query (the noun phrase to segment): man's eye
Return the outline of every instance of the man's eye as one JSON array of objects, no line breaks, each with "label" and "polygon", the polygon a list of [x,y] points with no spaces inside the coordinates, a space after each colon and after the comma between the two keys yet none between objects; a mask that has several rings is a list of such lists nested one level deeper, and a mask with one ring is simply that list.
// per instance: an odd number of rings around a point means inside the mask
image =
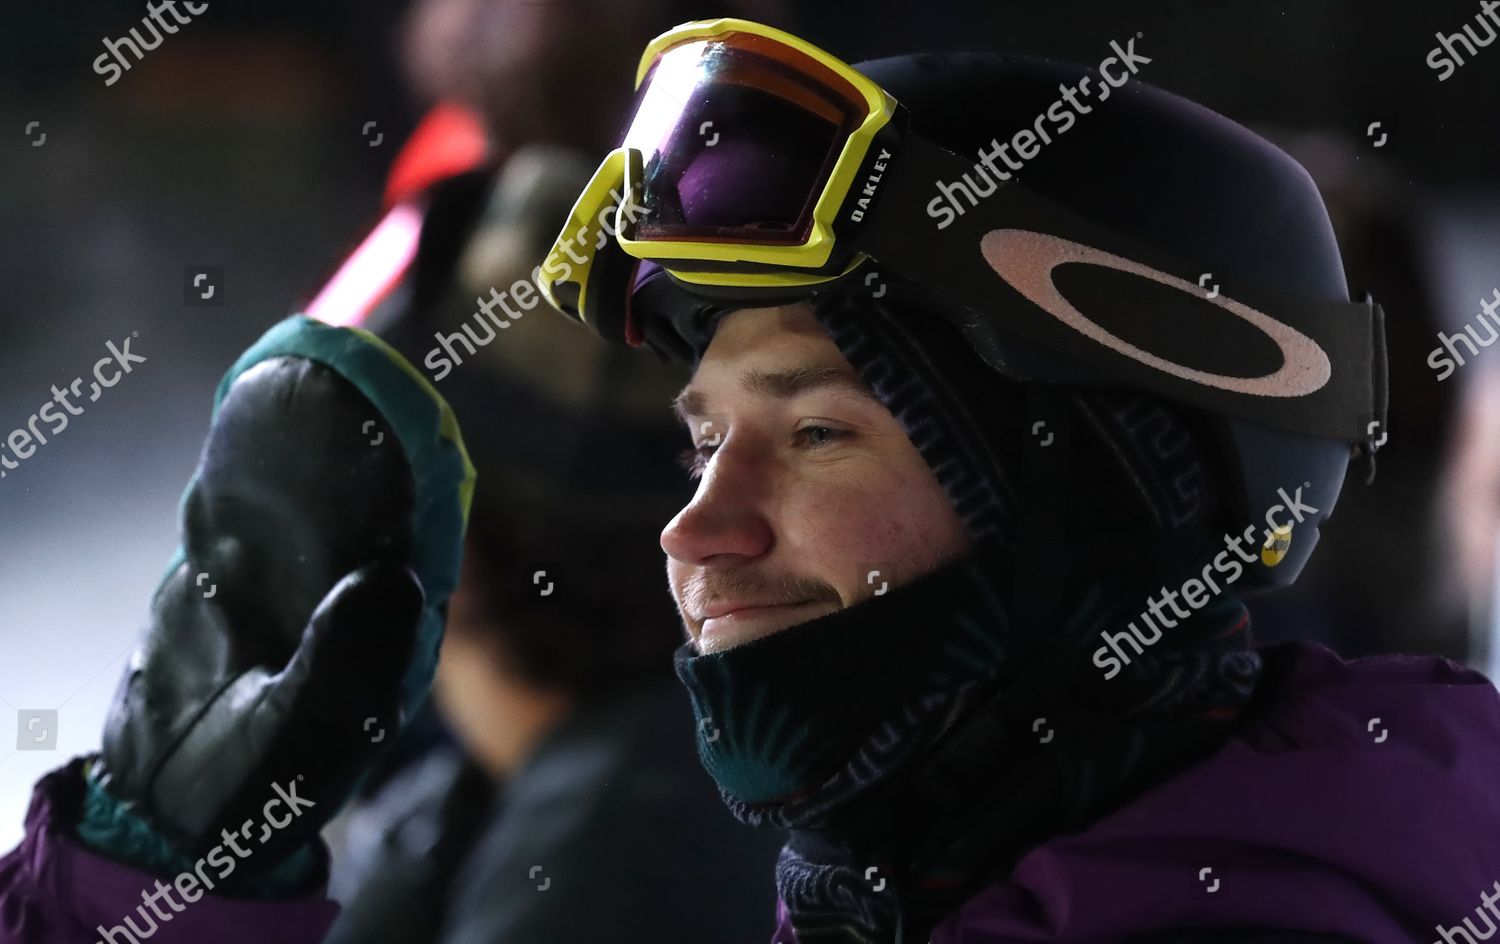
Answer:
[{"label": "man's eye", "polygon": [[809,425],[798,429],[796,434],[800,442],[814,448],[827,445],[849,435],[848,431],[827,426],[817,425]]}]

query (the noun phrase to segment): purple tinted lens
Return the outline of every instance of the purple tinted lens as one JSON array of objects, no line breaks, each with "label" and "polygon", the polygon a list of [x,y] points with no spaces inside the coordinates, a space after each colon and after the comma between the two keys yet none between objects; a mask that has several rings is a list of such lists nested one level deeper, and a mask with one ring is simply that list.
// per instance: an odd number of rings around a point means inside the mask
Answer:
[{"label": "purple tinted lens", "polygon": [[[722,44],[706,44],[667,52],[648,81],[624,145],[641,150],[646,162],[635,237],[642,240],[708,238],[753,242],[794,243],[804,240],[811,225],[811,212],[857,116],[843,102],[785,64]],[[671,58],[677,53],[692,54],[692,64]],[[817,114],[805,105],[810,99],[820,106]],[[789,100],[788,93],[795,93],[801,101]]]}]

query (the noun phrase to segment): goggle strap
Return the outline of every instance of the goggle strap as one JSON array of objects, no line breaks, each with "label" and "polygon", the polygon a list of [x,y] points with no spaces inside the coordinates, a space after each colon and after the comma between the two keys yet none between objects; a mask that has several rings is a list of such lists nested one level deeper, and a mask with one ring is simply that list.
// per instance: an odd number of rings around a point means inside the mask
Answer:
[{"label": "goggle strap", "polygon": [[[1211,411],[1289,431],[1368,444],[1383,436],[1386,422],[1386,365],[1381,308],[1369,300],[1361,304],[1296,298],[1215,273],[1213,295],[1199,277],[1209,269],[1155,249],[1043,197],[1010,180],[954,218],[942,231],[928,211],[937,191],[935,182],[977,177],[975,163],[910,133],[893,159],[857,248],[880,265],[976,312],[1004,312],[1004,329],[1095,367],[1106,377]],[[1154,281],[1178,291],[1152,291],[1149,303],[1157,325],[1141,324],[1127,344],[1082,315],[1053,288],[1052,269],[1065,262],[1079,263],[1068,276],[1073,295],[1097,295],[1090,286],[1117,294],[1121,285]],[[1232,345],[1207,330],[1171,336],[1172,358],[1142,348],[1152,336],[1202,316],[1205,303],[1245,316],[1245,306],[1278,334],[1282,357],[1292,367],[1258,381],[1265,370],[1264,354],[1247,345]],[[993,256],[996,247],[1020,248],[1030,258],[1022,275],[1002,276],[982,251],[987,236]],[[1071,309],[1065,321],[1022,292],[1051,295],[1051,308]],[[1154,270],[1141,279],[1122,280],[1116,272]],[[1319,384],[1319,362],[1326,363],[1327,382]],[[1192,367],[1212,363],[1214,373]],[[1163,304],[1181,308],[1162,312]]]}]

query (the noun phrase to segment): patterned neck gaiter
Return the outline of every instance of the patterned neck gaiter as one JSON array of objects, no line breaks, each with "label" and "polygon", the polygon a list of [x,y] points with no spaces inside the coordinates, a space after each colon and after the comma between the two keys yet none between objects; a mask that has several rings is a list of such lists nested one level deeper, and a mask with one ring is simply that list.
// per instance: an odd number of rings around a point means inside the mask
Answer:
[{"label": "patterned neck gaiter", "polygon": [[[728,651],[699,656],[686,644],[676,655],[676,668],[695,705],[700,756],[736,816],[748,824],[789,829],[793,835],[778,864],[777,885],[801,944],[895,941],[897,927],[923,932],[1032,844],[1089,822],[1173,766],[1216,745],[1249,697],[1260,660],[1248,647],[1248,614],[1237,596],[1221,594],[1207,607],[1162,633],[1162,639],[1112,680],[1091,666],[1081,673],[1102,629],[1125,624],[1104,599],[1129,597],[1117,581],[1081,580],[1068,584],[1079,604],[1052,644],[1015,638],[1004,603],[997,591],[1013,567],[1004,549],[987,549],[879,597]],[[955,770],[920,792],[912,782],[941,745],[999,696],[998,730]],[[949,857],[950,847],[983,838],[985,849]],[[1135,584],[1143,601],[1157,588]]]}]

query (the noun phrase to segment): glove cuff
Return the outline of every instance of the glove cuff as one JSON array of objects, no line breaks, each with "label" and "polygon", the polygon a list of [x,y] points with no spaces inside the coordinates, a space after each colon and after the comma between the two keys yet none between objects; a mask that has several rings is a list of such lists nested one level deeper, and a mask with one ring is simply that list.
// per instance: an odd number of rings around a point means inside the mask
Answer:
[{"label": "glove cuff", "polygon": [[[92,759],[85,767],[85,792],[74,835],[89,850],[112,860],[161,877],[193,873],[202,863],[188,858],[173,847],[170,842],[108,792],[99,780],[100,764]],[[327,879],[327,855],[319,839],[303,847],[272,868],[255,874],[236,872],[223,879],[217,890],[229,897],[268,900],[298,898],[322,888]]]}]

